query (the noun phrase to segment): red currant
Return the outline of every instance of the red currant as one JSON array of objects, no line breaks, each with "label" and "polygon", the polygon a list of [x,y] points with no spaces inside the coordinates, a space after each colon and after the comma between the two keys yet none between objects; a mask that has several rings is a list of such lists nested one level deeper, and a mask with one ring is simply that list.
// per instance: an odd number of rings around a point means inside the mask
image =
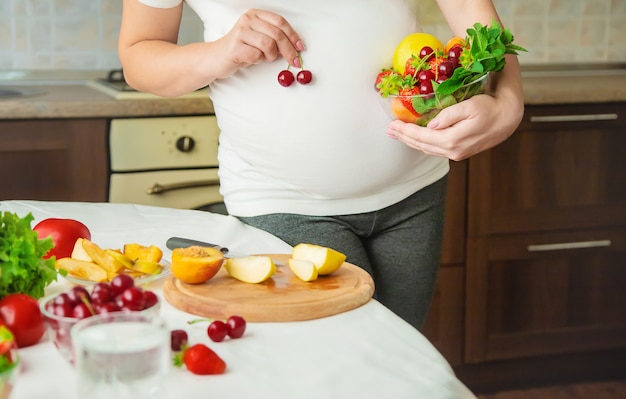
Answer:
[{"label": "red currant", "polygon": [[297,82],[304,85],[310,83],[312,80],[312,72],[308,70],[304,70],[299,71],[296,77],[297,78]]},{"label": "red currant", "polygon": [[241,316],[233,315],[227,319],[228,335],[232,338],[240,338],[244,334],[246,327],[246,322]]},{"label": "red currant", "polygon": [[207,334],[211,340],[215,342],[219,342],[223,341],[227,334],[229,330],[226,324],[219,320],[215,320],[211,322],[207,329]]},{"label": "red currant", "polygon": [[278,80],[279,84],[285,87],[292,85],[295,79],[293,73],[287,69],[286,70],[282,70],[278,75]]}]

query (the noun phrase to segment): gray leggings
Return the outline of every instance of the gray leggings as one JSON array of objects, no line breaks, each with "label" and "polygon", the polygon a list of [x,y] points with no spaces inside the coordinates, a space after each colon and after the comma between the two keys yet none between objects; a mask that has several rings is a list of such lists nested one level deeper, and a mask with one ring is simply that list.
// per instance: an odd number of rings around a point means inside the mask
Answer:
[{"label": "gray leggings", "polygon": [[292,214],[272,214],[253,217],[239,217],[243,222],[269,232],[293,246],[299,243],[311,243],[333,248],[346,254],[347,261],[363,268],[371,274],[375,282],[375,298],[413,326],[420,329],[426,317],[432,298],[440,260],[447,178],[445,177],[394,205],[377,211],[350,215],[328,216],[311,216]]}]

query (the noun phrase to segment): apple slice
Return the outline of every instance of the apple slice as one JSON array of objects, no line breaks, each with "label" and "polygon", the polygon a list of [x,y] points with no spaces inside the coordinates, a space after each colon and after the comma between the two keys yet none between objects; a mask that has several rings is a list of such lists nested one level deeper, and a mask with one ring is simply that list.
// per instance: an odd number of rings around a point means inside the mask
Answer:
[{"label": "apple slice", "polygon": [[66,270],[71,275],[79,278],[97,282],[103,282],[108,281],[109,276],[106,270],[100,266],[92,262],[70,258],[63,258],[56,260],[56,270]]},{"label": "apple slice", "polygon": [[333,273],[342,266],[346,258],[346,255],[331,248],[313,244],[300,243],[293,248],[292,253],[292,258],[303,260],[307,260],[315,264],[317,269],[318,275],[327,275]]},{"label": "apple slice", "polygon": [[236,258],[227,258],[224,264],[224,267],[230,276],[246,283],[260,283],[268,279],[276,273],[276,267],[271,257],[262,255],[253,255],[249,256]]},{"label": "apple slice", "polygon": [[89,262],[93,262],[92,258],[89,256],[83,247],[83,244],[84,238],[78,238],[75,243],[70,257],[73,259],[81,260]]},{"label": "apple slice", "polygon": [[318,271],[314,263],[307,260],[290,258],[288,261],[288,264],[292,272],[301,280],[306,282],[315,281],[318,277]]}]

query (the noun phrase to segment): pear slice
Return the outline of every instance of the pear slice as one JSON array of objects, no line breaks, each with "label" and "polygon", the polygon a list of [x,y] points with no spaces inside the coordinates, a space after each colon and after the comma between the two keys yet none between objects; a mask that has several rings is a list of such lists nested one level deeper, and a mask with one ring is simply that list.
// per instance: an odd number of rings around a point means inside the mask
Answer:
[{"label": "pear slice", "polygon": [[246,283],[260,283],[268,279],[276,273],[276,267],[271,257],[262,255],[253,255],[249,256],[236,258],[227,258],[224,263],[224,267],[230,276]]},{"label": "pear slice", "polygon": [[315,264],[317,269],[318,275],[327,275],[333,273],[342,266],[346,258],[346,255],[331,248],[313,244],[300,243],[293,248],[292,253],[292,258],[303,260],[307,260]]},{"label": "pear slice", "polygon": [[290,258],[288,261],[288,264],[292,272],[301,280],[306,282],[315,281],[318,277],[318,271],[314,263],[307,260]]}]

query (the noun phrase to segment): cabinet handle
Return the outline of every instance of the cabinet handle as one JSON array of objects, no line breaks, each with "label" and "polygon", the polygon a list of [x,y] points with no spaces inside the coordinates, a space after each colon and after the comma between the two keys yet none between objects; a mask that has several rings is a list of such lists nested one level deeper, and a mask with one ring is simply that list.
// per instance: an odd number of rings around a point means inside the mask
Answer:
[{"label": "cabinet handle", "polygon": [[586,241],[574,242],[560,243],[548,244],[528,245],[527,250],[530,252],[547,251],[551,251],[571,249],[591,248],[598,247],[606,247],[611,246],[611,240],[597,240],[595,241]]},{"label": "cabinet handle", "polygon": [[219,185],[219,179],[211,179],[209,180],[204,180],[188,182],[178,183],[163,185],[156,183],[150,188],[146,189],[146,193],[149,195],[156,195],[164,193],[164,192],[182,189],[199,187],[210,186],[215,186]]},{"label": "cabinet handle", "polygon": [[607,114],[592,114],[570,115],[559,115],[537,116],[530,116],[530,122],[535,122],[539,123],[544,122],[566,122],[589,121],[610,120],[614,120],[618,119],[618,114],[612,113]]}]

